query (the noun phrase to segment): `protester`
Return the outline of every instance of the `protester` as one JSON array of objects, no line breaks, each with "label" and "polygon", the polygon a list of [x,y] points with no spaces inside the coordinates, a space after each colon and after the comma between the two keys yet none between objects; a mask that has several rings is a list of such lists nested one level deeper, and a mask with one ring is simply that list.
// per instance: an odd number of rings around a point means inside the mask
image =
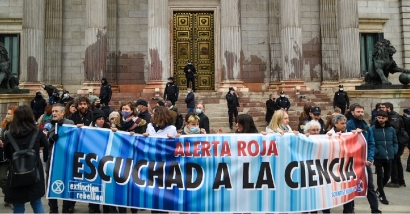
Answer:
[{"label": "protester", "polygon": [[235,133],[258,133],[258,131],[255,125],[253,118],[248,114],[242,114],[237,116],[236,130]]},{"label": "protester", "polygon": [[76,98],[74,103],[77,110],[78,111],[74,112],[70,117],[67,118],[73,121],[75,125],[81,124],[85,126],[89,126],[92,121],[92,114],[89,110],[89,108],[91,104],[89,98],[85,96],[80,96]]},{"label": "protester", "polygon": [[74,100],[73,100],[69,102],[65,105],[65,117],[69,118],[67,117],[69,117],[77,111],[76,107],[75,106]]},{"label": "protester", "polygon": [[170,100],[173,106],[175,103],[178,99],[179,91],[178,86],[176,82],[174,82],[174,77],[170,77],[168,78],[168,82],[166,85],[164,92],[164,100]]},{"label": "protester", "polygon": [[314,105],[314,103],[308,102],[304,104],[303,110],[301,114],[300,113],[299,122],[300,124],[301,122],[306,120],[310,121],[311,120],[310,113],[311,109]]},{"label": "protester", "polygon": [[[5,193],[5,201],[14,205],[14,213],[25,213],[25,203],[29,201],[34,213],[44,213],[44,210],[41,199],[45,194],[45,183],[43,165],[40,156],[40,147],[44,148],[43,153],[44,157],[48,157],[48,143],[46,138],[41,129],[38,128],[34,120],[34,116],[30,107],[26,106],[19,106],[14,113],[13,119],[10,124],[10,135],[6,134],[4,138],[4,154],[7,159],[11,160],[15,151],[10,141],[14,140],[21,149],[23,149],[23,144],[29,143],[36,134],[36,139],[33,148],[36,153],[38,163],[37,166],[40,173],[38,182],[19,187],[12,187],[6,184]],[[8,173],[8,183],[11,179],[11,173]]]},{"label": "protester", "polygon": [[207,133],[204,128],[199,128],[200,118],[194,113],[187,113],[185,117],[185,124],[184,128],[182,132],[182,135],[201,134],[207,134]]},{"label": "protester", "polygon": [[150,123],[151,119],[151,115],[148,109],[149,105],[147,101],[142,99],[139,99],[135,104],[136,110],[138,114],[138,118],[139,117],[145,120],[147,124]]},{"label": "protester", "polygon": [[59,102],[60,103],[64,105],[64,106],[71,101],[75,100],[73,99],[75,98],[71,97],[69,91],[65,90],[63,93],[63,94]]},{"label": "protester", "polygon": [[39,117],[41,118],[38,118],[37,124],[38,124],[42,131],[44,128],[45,124],[50,123],[53,117],[52,112],[52,105],[47,105],[45,109],[45,110],[44,114]]},{"label": "protester", "polygon": [[90,102],[91,104],[89,108],[90,111],[93,111],[97,109],[101,109],[101,100],[99,99],[100,98],[94,95],[93,94],[90,98]]},{"label": "protester", "polygon": [[[367,156],[366,167],[368,179],[367,196],[368,201],[371,209],[371,213],[382,213],[378,208],[378,201],[376,192],[374,188],[373,177],[372,170],[370,166],[373,164],[374,156],[375,144],[373,132],[372,130],[363,119],[364,113],[364,107],[358,104],[354,104],[350,107],[350,111],[353,117],[353,119],[347,121],[346,130],[349,132],[356,131],[354,132],[362,133],[367,143]],[[345,204],[344,207],[343,213],[352,213],[354,209],[354,200]]]},{"label": "protester", "polygon": [[276,99],[276,104],[278,108],[279,109],[283,109],[281,110],[288,111],[289,109],[291,104],[288,98],[286,97],[285,96],[285,92],[283,91],[280,92],[280,97]]},{"label": "protester", "polygon": [[176,128],[172,123],[172,119],[167,108],[165,107],[159,106],[153,108],[153,116],[151,120],[151,123],[149,123],[145,133],[142,135],[147,136],[156,136],[169,137],[171,138],[176,136],[177,132]]},{"label": "protester", "polygon": [[352,112],[354,111],[355,107],[359,105],[358,103],[353,103],[349,108],[349,109],[345,114],[346,117],[348,121],[352,119],[353,119],[353,115]]},{"label": "protester", "polygon": [[200,118],[199,124],[199,128],[201,128],[205,129],[206,133],[210,133],[210,126],[209,119],[207,115],[205,115],[205,108],[203,104],[199,103],[198,105],[197,103],[196,112],[197,114]]},{"label": "protester", "polygon": [[321,125],[320,134],[325,134],[326,132],[326,126],[324,122],[321,118],[321,108],[316,106],[315,106],[313,107],[312,107],[309,113],[309,116],[310,120],[308,119],[301,122],[298,126],[298,130],[300,133],[304,133],[304,128],[306,124],[312,120],[314,120],[318,121]]},{"label": "protester", "polygon": [[43,84],[41,85],[42,89],[46,90],[47,93],[49,97],[48,103],[51,105],[55,103],[56,103],[57,100],[59,100],[60,93],[58,89],[55,87],[51,85],[47,85]]},{"label": "protester", "polygon": [[267,122],[266,125],[269,126],[269,122],[271,121],[273,115],[278,108],[275,101],[274,94],[270,94],[269,97],[269,98],[266,102],[266,110],[265,121]]},{"label": "protester", "polygon": [[289,124],[289,117],[287,112],[283,110],[277,110],[274,114],[270,121],[268,126],[266,128],[266,132],[262,132],[262,134],[271,133],[279,133],[283,135],[285,133],[293,133],[292,129],[291,128],[288,124]]},{"label": "protester", "polygon": [[341,113],[344,114],[345,114],[346,106],[349,107],[349,98],[347,94],[348,93],[344,91],[344,89],[343,85],[339,85],[339,91],[335,92],[334,97],[333,104],[334,108],[338,107],[341,109]]},{"label": "protester", "polygon": [[165,103],[163,101],[159,100],[158,102],[157,100],[156,106],[165,106]]},{"label": "protester", "polygon": [[332,121],[334,115],[327,115],[326,120],[325,126],[326,128],[325,127],[326,132],[327,132],[332,129],[333,126]]},{"label": "protester", "polygon": [[106,79],[105,77],[101,79],[101,83],[100,92],[99,98],[101,102],[104,106],[108,106],[108,104],[110,101],[112,97],[112,91],[111,86],[112,85],[108,84],[107,77]]},{"label": "protester", "polygon": [[118,111],[113,111],[109,116],[109,121],[112,128],[114,124],[114,128],[115,126],[115,119],[119,117],[120,117],[120,115]]},{"label": "protester", "polygon": [[336,114],[338,115],[333,115],[331,124],[333,127],[326,133],[330,135],[338,133],[345,133],[346,131],[346,126],[347,118],[342,114]]},{"label": "protester", "polygon": [[130,134],[135,134],[133,133],[141,134],[145,133],[145,131],[147,127],[147,122],[143,119],[139,117],[135,109],[135,106],[130,102],[121,105],[120,110],[120,116],[114,119],[114,125],[111,126],[113,131],[121,130],[122,131],[130,132]]},{"label": "protester", "polygon": [[375,123],[378,111],[382,110],[380,108],[381,103],[377,103],[375,106],[375,109],[372,110],[370,123],[373,125],[375,124],[373,123]]},{"label": "protester", "polygon": [[38,120],[41,115],[44,114],[45,108],[47,106],[47,102],[43,97],[41,92],[36,92],[36,96],[32,99],[31,104],[31,108],[35,117],[35,120]]},{"label": "protester", "polygon": [[187,98],[186,96],[185,101],[188,111],[188,113],[192,113],[195,111],[193,111],[195,107],[195,97],[194,93],[193,93],[191,88],[187,88]]},{"label": "protester", "polygon": [[[4,155],[4,151],[3,146],[4,146],[3,142],[6,130],[7,131],[9,131],[9,127],[11,122],[12,122],[14,113],[18,106],[10,106],[6,114],[6,116],[2,122],[0,128],[1,126],[0,143],[0,188],[2,189],[3,195],[7,184],[7,175],[9,167],[9,161]],[[5,201],[4,206],[8,206],[11,204]]]},{"label": "protester", "polygon": [[238,110],[240,106],[237,94],[236,95],[235,90],[232,86],[231,88],[230,86],[229,91],[226,95],[226,98],[228,107],[229,125],[230,129],[233,129],[233,117],[235,117],[235,123],[237,123]]},{"label": "protester", "polygon": [[374,164],[376,168],[377,180],[377,189],[376,191],[378,194],[380,202],[384,204],[389,204],[384,191],[384,187],[390,179],[391,166],[391,162],[398,150],[398,143],[396,134],[394,128],[390,124],[388,120],[388,116],[387,112],[383,111],[379,111],[376,118],[377,120],[371,128],[373,132],[375,141]]}]

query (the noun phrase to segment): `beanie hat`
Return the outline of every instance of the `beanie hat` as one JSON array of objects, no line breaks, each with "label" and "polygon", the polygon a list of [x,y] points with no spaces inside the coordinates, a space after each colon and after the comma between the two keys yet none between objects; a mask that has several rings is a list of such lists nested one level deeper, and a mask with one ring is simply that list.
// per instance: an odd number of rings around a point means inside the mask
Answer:
[{"label": "beanie hat", "polygon": [[110,113],[109,116],[109,117],[110,122],[112,118],[116,118],[120,116],[119,112],[115,111],[114,111]]},{"label": "beanie hat", "polygon": [[94,95],[93,94],[90,98],[91,105],[92,104],[94,104],[94,102],[95,102],[100,99],[96,96]]},{"label": "beanie hat", "polygon": [[94,111],[93,111],[92,115],[93,116],[92,118],[94,119],[92,119],[94,123],[98,118],[103,117],[104,117],[105,121],[106,120],[106,116],[105,112],[99,109],[98,109]]}]

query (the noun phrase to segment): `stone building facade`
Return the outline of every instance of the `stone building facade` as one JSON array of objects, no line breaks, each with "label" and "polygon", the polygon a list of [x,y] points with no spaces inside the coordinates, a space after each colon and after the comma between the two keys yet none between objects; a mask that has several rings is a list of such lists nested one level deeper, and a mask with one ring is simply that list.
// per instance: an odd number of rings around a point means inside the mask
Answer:
[{"label": "stone building facade", "polygon": [[[162,88],[168,77],[177,75],[181,65],[179,52],[183,51],[176,40],[182,31],[176,31],[176,26],[185,24],[182,17],[187,14],[188,18],[207,12],[213,23],[208,26],[207,32],[199,32],[193,44],[202,48],[189,47],[189,58],[196,57],[194,63],[204,76],[198,76],[198,83],[208,85],[204,90],[226,90],[227,87],[234,86],[244,91],[286,90],[291,91],[310,89],[332,90],[340,83],[350,88],[361,83],[363,74],[363,64],[369,50],[367,38],[384,38],[389,39],[397,51],[394,58],[399,67],[410,68],[410,0],[205,0],[23,0],[0,0],[0,38],[12,34],[17,36],[18,40],[17,70],[22,88],[38,89],[40,83],[57,85],[72,91],[79,89],[97,88],[102,77],[107,77],[110,83],[118,86],[120,92],[151,92]],[[198,19],[198,29],[209,22]],[[178,76],[180,85],[185,84],[183,76]],[[188,26],[188,34],[195,32],[192,26]],[[201,35],[208,38],[201,41]]]}]

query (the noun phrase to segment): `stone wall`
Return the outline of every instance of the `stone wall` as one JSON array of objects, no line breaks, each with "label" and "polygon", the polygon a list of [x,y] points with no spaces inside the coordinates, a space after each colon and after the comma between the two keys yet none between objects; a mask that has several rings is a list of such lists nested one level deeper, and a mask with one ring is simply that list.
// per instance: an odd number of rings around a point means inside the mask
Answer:
[{"label": "stone wall", "polygon": [[7,18],[17,18],[22,19],[23,15],[22,16],[23,10],[23,0],[1,0],[0,3],[0,19]]},{"label": "stone wall", "polygon": [[[402,33],[400,7],[400,1],[398,0],[382,1],[384,0],[369,0],[365,1],[358,1],[359,11],[359,18],[385,18],[389,20],[384,24],[383,28],[384,38],[390,40],[391,44],[395,47],[397,52],[393,57],[399,67],[403,67],[403,50]],[[401,74],[393,74],[395,75],[390,75],[389,80],[394,84],[400,84],[397,77]]]},{"label": "stone wall", "polygon": [[270,62],[269,53],[269,1],[267,0],[262,1],[246,0],[240,0],[241,18],[242,42],[242,66],[243,64],[242,80],[246,83],[269,83]]}]

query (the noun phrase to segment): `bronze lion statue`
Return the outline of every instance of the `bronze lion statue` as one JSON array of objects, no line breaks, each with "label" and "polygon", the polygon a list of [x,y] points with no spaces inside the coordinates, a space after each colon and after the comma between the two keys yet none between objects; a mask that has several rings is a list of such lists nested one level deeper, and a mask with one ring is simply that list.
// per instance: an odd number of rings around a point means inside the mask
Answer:
[{"label": "bronze lion statue", "polygon": [[7,51],[4,46],[4,44],[0,42],[0,89],[18,89],[19,82],[17,76],[11,74],[11,63],[8,57],[8,55]]},{"label": "bronze lion statue", "polygon": [[375,45],[374,50],[372,55],[373,59],[372,68],[371,67],[365,76],[365,85],[391,85],[392,83],[388,81],[389,72],[392,74],[397,72],[410,73],[408,69],[399,68],[396,63],[391,56],[396,53],[396,49],[392,46],[389,40],[383,39],[378,41]]}]

